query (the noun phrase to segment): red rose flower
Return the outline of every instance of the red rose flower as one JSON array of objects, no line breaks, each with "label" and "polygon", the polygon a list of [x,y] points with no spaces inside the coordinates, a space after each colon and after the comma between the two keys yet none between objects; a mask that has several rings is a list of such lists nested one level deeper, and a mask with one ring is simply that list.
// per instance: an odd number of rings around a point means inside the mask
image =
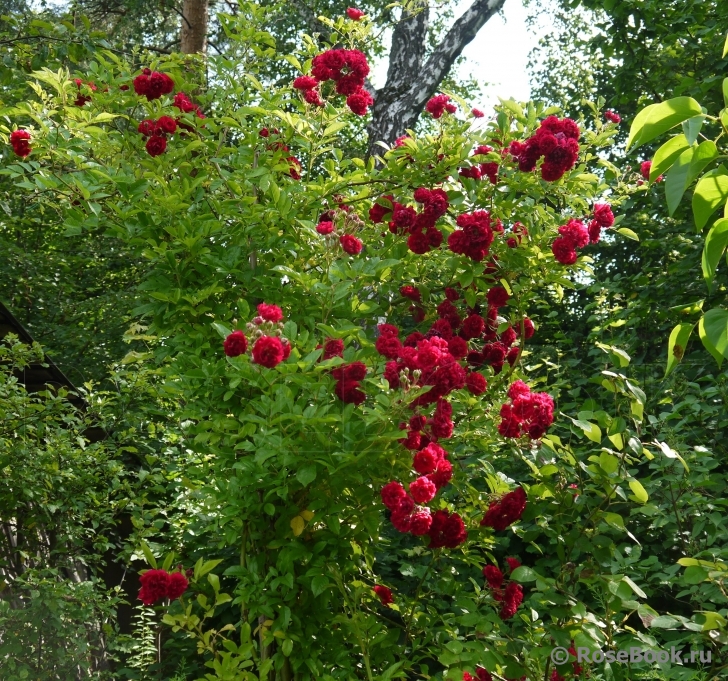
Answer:
[{"label": "red rose flower", "polygon": [[376,585],[372,588],[381,601],[382,605],[387,606],[394,602],[391,590],[384,586],[380,585]]},{"label": "red rose flower", "polygon": [[347,16],[354,21],[358,21],[362,19],[365,15],[363,11],[356,8],[348,8],[346,11]]},{"label": "red rose flower", "polygon": [[227,336],[223,345],[225,354],[230,357],[235,357],[244,354],[247,349],[247,339],[243,332],[237,329]]},{"label": "red rose flower", "polygon": [[473,394],[477,396],[485,392],[487,385],[486,379],[479,372],[472,372],[467,375],[466,384],[467,389]]},{"label": "red rose flower", "polygon": [[162,600],[167,597],[170,576],[165,570],[157,569],[153,569],[145,572],[140,577],[141,588],[138,595],[143,604],[148,606]]},{"label": "red rose flower", "polygon": [[283,361],[284,353],[283,343],[278,337],[262,336],[256,340],[252,350],[253,362],[261,365],[267,368],[273,368]]},{"label": "red rose flower", "polygon": [[188,587],[188,581],[184,574],[180,572],[176,572],[169,574],[167,590],[167,598],[174,600],[181,597]]},{"label": "red rose flower", "polygon": [[155,157],[165,152],[167,146],[167,142],[165,138],[157,135],[154,135],[147,140],[145,147],[150,156]]},{"label": "red rose flower", "polygon": [[363,245],[362,241],[350,234],[345,234],[340,237],[339,241],[344,251],[350,255],[356,255],[361,252]]},{"label": "red rose flower", "polygon": [[275,323],[283,320],[283,313],[281,308],[273,304],[260,303],[257,307],[258,314],[265,320]]}]

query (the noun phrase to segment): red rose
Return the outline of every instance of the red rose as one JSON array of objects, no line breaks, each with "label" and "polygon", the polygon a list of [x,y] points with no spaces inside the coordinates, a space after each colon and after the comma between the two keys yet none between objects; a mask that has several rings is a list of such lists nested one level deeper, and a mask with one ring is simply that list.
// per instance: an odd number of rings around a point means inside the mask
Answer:
[{"label": "red rose", "polygon": [[167,598],[174,600],[181,597],[188,587],[188,581],[185,576],[185,575],[180,572],[174,572],[169,575],[167,590]]},{"label": "red rose", "polygon": [[252,352],[254,362],[268,368],[273,368],[283,361],[284,353],[283,344],[279,338],[268,336],[262,336],[255,342]]},{"label": "red rose", "polygon": [[280,307],[273,304],[260,303],[257,307],[258,314],[264,319],[271,322],[280,322],[283,318],[283,313]]},{"label": "red rose", "polygon": [[384,586],[380,585],[376,585],[372,588],[381,601],[382,605],[387,606],[394,602],[391,590]]},{"label": "red rose", "polygon": [[356,8],[348,8],[346,11],[347,16],[354,21],[358,21],[362,19],[365,15],[363,11]]},{"label": "red rose", "polygon": [[155,569],[147,571],[140,576],[140,582],[142,586],[138,596],[143,603],[148,606],[162,600],[167,597],[170,576],[165,570]]},{"label": "red rose", "polygon": [[340,243],[344,251],[350,255],[357,255],[362,251],[363,243],[359,239],[354,236],[349,234],[345,234],[340,237]]},{"label": "red rose", "polygon": [[243,332],[237,329],[227,336],[223,345],[225,354],[230,357],[235,357],[244,354],[247,349],[247,339]]},{"label": "red rose", "polygon": [[167,142],[165,138],[161,136],[155,135],[147,140],[145,147],[150,156],[155,157],[165,152],[167,146]]}]

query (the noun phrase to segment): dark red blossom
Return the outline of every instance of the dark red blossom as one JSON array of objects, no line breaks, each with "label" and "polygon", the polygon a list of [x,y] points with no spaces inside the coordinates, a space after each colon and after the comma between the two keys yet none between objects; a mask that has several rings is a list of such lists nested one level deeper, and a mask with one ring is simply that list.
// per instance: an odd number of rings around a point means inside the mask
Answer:
[{"label": "dark red blossom", "polygon": [[317,224],[316,229],[317,232],[322,235],[326,235],[331,234],[334,230],[334,226],[333,222],[329,221],[322,221]]},{"label": "dark red blossom", "polygon": [[421,294],[418,288],[410,285],[405,285],[400,288],[400,294],[404,297],[417,302],[421,302]]},{"label": "dark red blossom", "polygon": [[466,387],[471,393],[477,396],[483,394],[487,387],[487,381],[479,372],[469,372],[466,378]]},{"label": "dark red blossom", "polygon": [[570,265],[575,263],[577,259],[577,253],[571,241],[564,237],[558,237],[552,244],[552,252],[559,263],[566,265]]},{"label": "dark red blossom", "polygon": [[477,262],[481,261],[488,255],[490,246],[494,238],[490,214],[486,211],[478,211],[459,215],[456,221],[459,228],[448,237],[448,247],[453,253],[465,255]]},{"label": "dark red blossom", "polygon": [[230,357],[235,357],[244,354],[247,349],[247,339],[244,333],[237,329],[227,336],[223,345],[225,354]]},{"label": "dark red blossom", "polygon": [[284,349],[282,341],[278,337],[262,336],[256,340],[252,350],[253,362],[261,365],[267,368],[273,368],[279,364],[284,358]]},{"label": "dark red blossom", "polygon": [[604,114],[605,119],[613,123],[618,124],[621,122],[621,118],[619,114],[611,110],[607,110]]},{"label": "dark red blossom", "polygon": [[360,116],[364,116],[368,112],[368,108],[374,103],[373,97],[365,88],[361,87],[349,95],[346,100],[347,105],[353,113]]},{"label": "dark red blossom", "polygon": [[274,323],[282,321],[283,315],[281,308],[273,304],[262,303],[257,306],[257,309],[259,316],[266,320]]},{"label": "dark red blossom", "polygon": [[474,107],[471,111],[472,116],[476,118],[480,118],[484,117],[485,113],[480,110]]},{"label": "dark red blossom", "polygon": [[174,88],[174,81],[166,74],[155,72],[151,72],[150,69],[144,69],[143,73],[133,79],[133,86],[137,95],[146,96],[149,101],[159,98],[164,94],[170,94]]},{"label": "dark red blossom", "polygon": [[362,19],[366,15],[362,10],[355,8],[347,8],[346,13],[349,18],[354,21],[358,21]]},{"label": "dark red blossom", "polygon": [[430,539],[429,548],[455,548],[467,540],[467,531],[461,517],[456,513],[451,514],[447,511],[443,510],[438,510],[434,515],[428,532]]},{"label": "dark red blossom", "polygon": [[488,585],[492,590],[498,590],[501,588],[505,578],[501,570],[495,565],[486,565],[482,571]]},{"label": "dark red blossom", "polygon": [[337,356],[343,357],[344,343],[342,339],[335,339],[327,338],[323,345],[324,352],[322,358],[323,360],[327,360]]},{"label": "dark red blossom", "polygon": [[526,494],[522,487],[518,487],[517,489],[504,495],[500,501],[492,502],[489,507],[480,523],[481,526],[487,526],[492,528],[497,531],[502,531],[515,522],[520,519],[525,509],[527,502]]},{"label": "dark red blossom", "polygon": [[139,592],[138,597],[144,605],[150,606],[167,597],[167,593],[170,575],[165,570],[155,569],[144,572],[140,577],[141,588]]},{"label": "dark red blossom", "polygon": [[167,144],[166,138],[162,137],[163,136],[154,135],[147,140],[145,147],[150,156],[155,157],[162,154],[166,150]]},{"label": "dark red blossom", "polygon": [[302,75],[294,79],[293,84],[293,89],[305,90],[309,90],[315,88],[318,84],[319,81],[315,78],[311,76]]},{"label": "dark red blossom", "polygon": [[383,606],[388,606],[394,602],[391,590],[385,586],[381,585],[375,585],[373,589],[375,593],[379,598]]},{"label": "dark red blossom", "polygon": [[503,620],[509,619],[514,616],[523,600],[523,590],[521,585],[515,582],[509,582],[502,597],[502,606],[499,615]]},{"label": "dark red blossom", "polygon": [[18,129],[10,133],[9,140],[15,154],[23,158],[27,157],[32,151],[30,144],[31,134],[26,130],[22,129]]},{"label": "dark red blossom", "polygon": [[188,588],[188,581],[184,574],[180,572],[174,572],[169,575],[167,590],[167,596],[171,601],[181,597]]},{"label": "dark red blossom", "polygon": [[601,227],[608,228],[614,224],[614,216],[609,204],[596,203],[593,209],[594,219],[598,222]]},{"label": "dark red blossom", "polygon": [[416,503],[423,504],[427,503],[433,499],[437,491],[437,487],[430,479],[425,476],[422,476],[410,483],[410,494]]},{"label": "dark red blossom", "polygon": [[447,111],[450,113],[454,113],[457,109],[453,104],[450,104],[450,97],[444,94],[440,94],[431,98],[425,105],[425,110],[433,116],[433,118],[438,119]]}]

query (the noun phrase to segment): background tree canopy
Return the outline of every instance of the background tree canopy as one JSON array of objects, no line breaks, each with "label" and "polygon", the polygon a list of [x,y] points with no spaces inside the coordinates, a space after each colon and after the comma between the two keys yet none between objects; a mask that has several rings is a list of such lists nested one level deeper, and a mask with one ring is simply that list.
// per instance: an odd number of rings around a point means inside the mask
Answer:
[{"label": "background tree canopy", "polygon": [[[504,3],[475,1],[456,23],[454,5],[367,3],[361,20],[346,4],[175,2],[146,3],[89,1],[43,6],[7,1],[1,8],[0,296],[40,344],[28,347],[9,334],[0,349],[0,678],[285,681],[320,679],[617,679],[721,680],[728,669],[726,481],[728,406],[726,271],[728,172],[721,164],[728,128],[725,42],[728,9],[720,2],[529,2],[532,13],[551,12],[555,28],[530,57],[535,103],[504,102],[481,117],[469,104],[476,86],[453,75],[463,48]],[[377,91],[361,77],[373,101],[362,117],[339,84],[360,62],[386,56],[384,30],[393,35],[387,83]],[[23,385],[24,367],[41,361],[46,350],[80,390],[72,404],[65,391],[32,394]],[[634,647],[656,654],[624,664],[594,657],[593,652]],[[167,93],[143,94],[144,67],[174,81]],[[657,652],[673,648],[702,654],[663,661]],[[292,80],[314,73],[315,82],[299,89]]]}]

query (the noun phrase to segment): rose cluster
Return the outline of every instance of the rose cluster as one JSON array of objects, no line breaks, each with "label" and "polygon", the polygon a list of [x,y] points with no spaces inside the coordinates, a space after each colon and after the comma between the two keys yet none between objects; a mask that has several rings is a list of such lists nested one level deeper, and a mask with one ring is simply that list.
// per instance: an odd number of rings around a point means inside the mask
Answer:
[{"label": "rose cluster", "polygon": [[324,212],[319,218],[316,230],[320,235],[324,236],[327,243],[331,248],[337,243],[348,255],[356,255],[360,253],[363,247],[362,241],[351,233],[364,225],[360,217],[346,204],[339,202],[337,207]]},{"label": "rose cluster", "polygon": [[293,83],[293,88],[303,91],[305,101],[316,106],[323,106],[323,102],[320,92],[320,84],[332,80],[335,84],[336,93],[347,97],[346,103],[352,112],[360,116],[366,115],[368,109],[373,103],[373,98],[364,86],[365,80],[370,70],[365,55],[358,50],[336,49],[329,49],[313,58],[311,76],[306,75],[297,77]]},{"label": "rose cluster", "polygon": [[[246,325],[246,329],[250,335],[253,343],[252,350],[252,358],[253,362],[267,368],[273,368],[290,356],[291,346],[287,339],[282,337],[283,331],[283,314],[280,307],[270,304],[262,303],[257,307],[258,315]],[[248,346],[248,341],[244,331],[236,330],[227,336],[223,345],[224,352],[229,357],[236,357],[246,353]]]},{"label": "rose cluster", "polygon": [[502,531],[521,518],[527,504],[527,497],[525,492],[522,487],[518,487],[517,489],[504,495],[500,500],[491,502],[491,503],[479,525],[490,527],[497,531]]},{"label": "rose cluster", "polygon": [[606,120],[615,124],[619,124],[621,121],[621,116],[613,110],[608,110],[604,112],[604,117]]},{"label": "rose cluster", "polygon": [[141,588],[139,592],[138,597],[144,605],[152,605],[166,598],[173,600],[181,597],[188,587],[188,581],[184,574],[180,572],[169,573],[165,570],[161,569],[153,569],[145,572],[140,576]]},{"label": "rose cluster", "polygon": [[558,228],[559,235],[552,244],[552,251],[557,261],[565,265],[570,265],[575,263],[577,259],[577,249],[581,249],[590,244],[599,243],[602,228],[608,228],[612,226],[615,220],[609,204],[595,204],[593,215],[587,228],[581,220],[571,219],[566,223]]},{"label": "rose cluster", "polygon": [[408,249],[417,254],[424,254],[440,246],[443,240],[442,232],[435,226],[438,219],[447,213],[449,205],[449,200],[445,191],[439,188],[434,189],[420,188],[414,191],[413,197],[415,202],[422,205],[422,209],[419,213],[414,207],[404,205],[395,201],[392,195],[382,196],[369,211],[369,217],[375,223],[380,223],[388,221],[389,230],[394,234],[408,234]]},{"label": "rose cluster", "polygon": [[161,116],[158,120],[146,119],[140,122],[138,126],[138,131],[146,140],[145,148],[152,157],[160,155],[166,150],[167,144],[166,136],[174,134],[177,129],[177,123],[175,119],[169,116]]},{"label": "rose cluster", "polygon": [[529,172],[534,170],[540,158],[545,158],[541,167],[541,178],[547,181],[555,181],[559,179],[574,166],[578,157],[579,147],[578,142],[580,131],[576,122],[569,118],[560,119],[555,116],[549,116],[541,122],[539,127],[532,136],[524,142],[515,141],[510,144],[509,152],[517,159],[519,168],[522,172]]},{"label": "rose cluster", "polygon": [[[448,236],[448,247],[454,253],[464,255],[479,263],[489,254],[489,250],[494,238],[490,212],[482,210],[477,210],[471,213],[465,213],[458,216],[456,223],[459,228]],[[499,231],[503,231],[502,225]]]},{"label": "rose cluster", "polygon": [[366,366],[363,362],[357,361],[351,363],[339,366],[332,370],[331,374],[336,381],[335,394],[345,403],[361,404],[365,400],[366,396],[364,392],[360,389],[360,381],[364,379],[367,371]]},{"label": "rose cluster", "polygon": [[9,140],[15,154],[23,159],[31,153],[32,149],[30,146],[31,133],[23,129],[19,129],[12,132],[9,137]]},{"label": "rose cluster", "polygon": [[[78,90],[78,94],[74,104],[79,107],[83,106],[89,101],[91,101],[91,96],[82,94],[81,87],[85,83],[79,78],[73,80],[76,85]],[[98,89],[93,82],[89,81],[86,86],[90,91],[94,92]]]},{"label": "rose cluster", "polygon": [[[505,574],[495,565],[486,565],[483,569],[483,574],[495,600],[502,604],[499,614],[502,620],[509,619],[514,616],[523,599],[523,591],[521,585],[515,582],[509,580],[504,588]],[[515,558],[507,558],[506,560],[511,572],[520,566],[520,561]]]},{"label": "rose cluster", "polygon": [[133,85],[135,93],[140,96],[146,96],[149,101],[160,98],[162,95],[169,94],[174,90],[174,82],[171,77],[166,74],[154,71],[153,73],[150,68],[145,68],[141,74],[134,78]]},{"label": "rose cluster", "polygon": [[441,94],[433,97],[426,103],[425,108],[426,111],[431,114],[434,119],[440,119],[445,112],[452,113],[456,112],[457,108],[454,104],[450,103],[451,98],[447,95]]},{"label": "rose cluster", "polygon": [[[473,164],[468,167],[461,168],[459,171],[460,176],[469,178],[479,180],[483,177],[487,177],[494,186],[497,182],[499,163],[494,161],[490,162],[483,162],[479,164]],[[485,156],[493,151],[492,147],[485,145],[480,145],[473,151],[473,156]]]},{"label": "rose cluster", "polygon": [[500,434],[505,437],[516,438],[527,436],[533,440],[541,438],[553,422],[553,413],[554,405],[553,398],[547,393],[531,392],[529,387],[523,381],[517,380],[509,387],[508,396],[512,402],[504,404],[501,408],[500,413],[502,420],[498,427]]}]

